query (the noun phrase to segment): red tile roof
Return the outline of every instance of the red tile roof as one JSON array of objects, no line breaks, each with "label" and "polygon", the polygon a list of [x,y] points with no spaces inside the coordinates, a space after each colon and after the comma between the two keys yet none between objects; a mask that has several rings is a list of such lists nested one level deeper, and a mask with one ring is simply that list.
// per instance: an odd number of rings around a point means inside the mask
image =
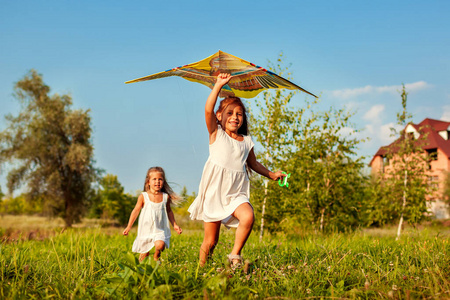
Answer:
[{"label": "red tile roof", "polygon": [[[426,140],[422,147],[425,150],[434,149],[439,148],[450,160],[450,139],[445,140],[440,134],[439,136],[439,131],[445,131],[449,130],[450,122],[443,121],[426,118],[421,123],[417,124],[411,124],[421,135],[426,134]],[[376,156],[381,156],[386,155],[389,149],[396,151],[397,145],[405,137],[401,137],[389,145],[380,147],[379,149],[372,159],[369,165],[371,165],[373,161]]]}]

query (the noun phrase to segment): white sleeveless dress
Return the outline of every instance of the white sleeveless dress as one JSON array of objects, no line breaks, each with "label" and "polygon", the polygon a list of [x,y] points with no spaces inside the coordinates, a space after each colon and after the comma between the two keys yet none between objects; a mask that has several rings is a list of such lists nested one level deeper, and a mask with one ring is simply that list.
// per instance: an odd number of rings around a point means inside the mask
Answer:
[{"label": "white sleeveless dress", "polygon": [[191,220],[202,220],[205,222],[213,222],[220,221],[228,227],[237,227],[239,223],[237,219],[231,216],[238,206],[244,203],[249,203],[250,191],[250,185],[248,176],[246,172],[245,164],[250,151],[254,145],[250,136],[244,136],[244,141],[238,141],[232,138],[218,125],[216,139],[213,144],[209,145],[209,149],[210,155],[204,167],[201,181],[199,185],[199,194],[188,209]]},{"label": "white sleeveless dress", "polygon": [[163,201],[159,203],[152,202],[146,192],[142,193],[144,200],[144,205],[140,212],[138,224],[138,231],[137,236],[133,244],[132,249],[133,252],[142,253],[148,253],[154,246],[155,241],[164,241],[166,248],[169,248],[171,233],[166,207],[168,199],[168,194],[163,193]]}]

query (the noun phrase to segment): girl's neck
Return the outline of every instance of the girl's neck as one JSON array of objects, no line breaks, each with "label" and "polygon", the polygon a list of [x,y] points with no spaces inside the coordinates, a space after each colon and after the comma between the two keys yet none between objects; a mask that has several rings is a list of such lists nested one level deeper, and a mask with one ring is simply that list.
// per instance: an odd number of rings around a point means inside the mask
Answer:
[{"label": "girl's neck", "polygon": [[148,191],[148,193],[155,195],[158,195],[162,193],[161,190],[154,190],[150,188]]},{"label": "girl's neck", "polygon": [[235,133],[235,131],[231,131],[227,129],[224,130],[227,135],[234,139],[239,140],[237,141],[241,141],[243,140],[243,136],[236,131]]}]

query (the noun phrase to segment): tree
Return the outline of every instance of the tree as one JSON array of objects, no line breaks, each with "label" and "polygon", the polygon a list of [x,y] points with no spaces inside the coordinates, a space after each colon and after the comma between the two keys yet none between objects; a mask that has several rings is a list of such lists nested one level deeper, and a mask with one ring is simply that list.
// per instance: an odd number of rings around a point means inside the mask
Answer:
[{"label": "tree", "polygon": [[447,205],[447,207],[450,207],[450,172],[447,172],[445,176],[444,187],[443,196],[443,200]]},{"label": "tree", "polygon": [[[402,111],[397,114],[397,124],[403,128],[399,131],[391,127],[392,135],[398,138],[390,145],[387,148],[386,160],[389,162],[386,166],[384,173],[379,175],[377,179],[377,183],[379,191],[375,194],[379,197],[373,198],[376,204],[374,206],[374,219],[380,218],[381,223],[398,220],[397,240],[401,235],[404,220],[416,225],[426,217],[426,197],[431,190],[428,185],[426,171],[428,163],[428,158],[422,147],[427,139],[425,135],[416,136],[412,133],[406,131],[408,124],[411,124],[412,115],[407,110],[407,93],[404,85],[401,93],[402,103]],[[423,129],[419,128],[419,132]]]},{"label": "tree", "polygon": [[98,217],[110,220],[116,220],[121,225],[127,224],[130,215],[137,201],[135,197],[125,193],[123,188],[116,175],[110,174],[106,174],[100,181],[100,186],[93,197],[90,209],[90,217]]},{"label": "tree", "polygon": [[291,155],[293,168],[300,174],[298,181],[293,187],[297,188],[296,195],[297,203],[302,203],[307,209],[302,212],[294,207],[291,209],[308,216],[311,223],[316,230],[324,231],[326,227],[330,229],[345,230],[356,228],[360,223],[360,211],[363,205],[366,177],[362,174],[363,166],[363,157],[358,157],[356,151],[359,144],[365,140],[355,136],[356,131],[350,121],[353,114],[343,109],[338,110],[331,108],[327,111],[315,112],[310,105],[310,116],[303,116],[293,129],[296,147]]},{"label": "tree", "polygon": [[[283,154],[289,146],[289,141],[292,140],[292,135],[289,129],[294,120],[294,111],[288,105],[295,92],[284,93],[278,89],[275,93],[265,91],[263,94],[263,101],[256,99],[256,106],[255,110],[249,110],[250,123],[253,134],[258,142],[263,146],[264,151],[256,153],[260,162],[269,169],[276,169],[280,168],[284,160]],[[260,225],[260,240],[262,239],[265,223],[267,201],[269,197],[269,179],[253,179],[255,186],[264,184],[264,192],[262,196],[262,202],[258,203],[261,212]],[[276,73],[281,76],[285,73],[289,76],[289,67],[283,67],[283,53],[280,53],[276,65],[269,62],[269,70]]]},{"label": "tree", "polygon": [[75,222],[79,221],[83,211],[83,205],[92,182],[96,179],[99,171],[93,166],[93,147],[91,141],[91,119],[89,115],[89,110],[75,110],[71,108],[72,100],[69,95],[49,95],[51,89],[43,81],[42,76],[32,69],[24,78],[16,83],[14,96],[20,103],[22,108],[17,116],[7,115],[6,120],[8,124],[7,128],[0,133],[0,165],[9,162],[15,167],[8,173],[7,183],[10,193],[23,185],[27,187],[26,195],[31,200],[41,197],[48,200],[53,210],[64,218],[66,226],[70,227]]},{"label": "tree", "polygon": [[[352,115],[343,109],[339,110],[315,111],[320,100],[305,101],[303,109],[289,103],[294,94],[279,91],[275,93],[264,93],[263,101],[256,101],[256,109],[250,111],[250,122],[253,134],[264,150],[257,153],[258,159],[270,169],[283,169],[291,173],[290,185],[288,189],[278,187],[278,183],[259,178],[252,178],[252,199],[257,215],[261,214],[260,239],[266,226],[270,231],[281,230],[292,230],[299,233],[302,226],[314,226],[323,231],[326,224],[342,230],[359,226],[359,211],[362,206],[362,196],[364,192],[366,178],[362,174],[363,163],[361,158],[356,157],[355,149],[363,140],[356,137],[350,121]],[[282,53],[277,61],[277,65],[268,68],[279,75],[289,74],[288,67],[282,67]]]}]

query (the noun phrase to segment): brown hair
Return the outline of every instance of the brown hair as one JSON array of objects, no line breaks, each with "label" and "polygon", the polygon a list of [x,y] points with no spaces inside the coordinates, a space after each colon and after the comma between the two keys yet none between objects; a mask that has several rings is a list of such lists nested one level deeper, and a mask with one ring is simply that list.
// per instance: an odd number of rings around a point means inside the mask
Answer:
[{"label": "brown hair", "polygon": [[171,204],[177,205],[184,200],[184,199],[174,192],[168,183],[166,179],[165,173],[164,169],[158,166],[154,166],[156,167],[150,167],[147,172],[144,184],[144,188],[143,189],[146,193],[149,189],[149,186],[150,174],[154,172],[156,172],[161,173],[164,181],[161,191],[168,194],[169,195],[169,199]]},{"label": "brown hair", "polygon": [[243,121],[242,125],[238,130],[238,134],[247,135],[249,135],[248,125],[246,108],[245,107],[241,99],[237,97],[231,96],[233,97],[227,97],[220,101],[219,106],[216,112],[216,116],[218,112],[219,113],[222,113],[228,106],[232,104],[236,104],[242,107],[243,111]]}]

